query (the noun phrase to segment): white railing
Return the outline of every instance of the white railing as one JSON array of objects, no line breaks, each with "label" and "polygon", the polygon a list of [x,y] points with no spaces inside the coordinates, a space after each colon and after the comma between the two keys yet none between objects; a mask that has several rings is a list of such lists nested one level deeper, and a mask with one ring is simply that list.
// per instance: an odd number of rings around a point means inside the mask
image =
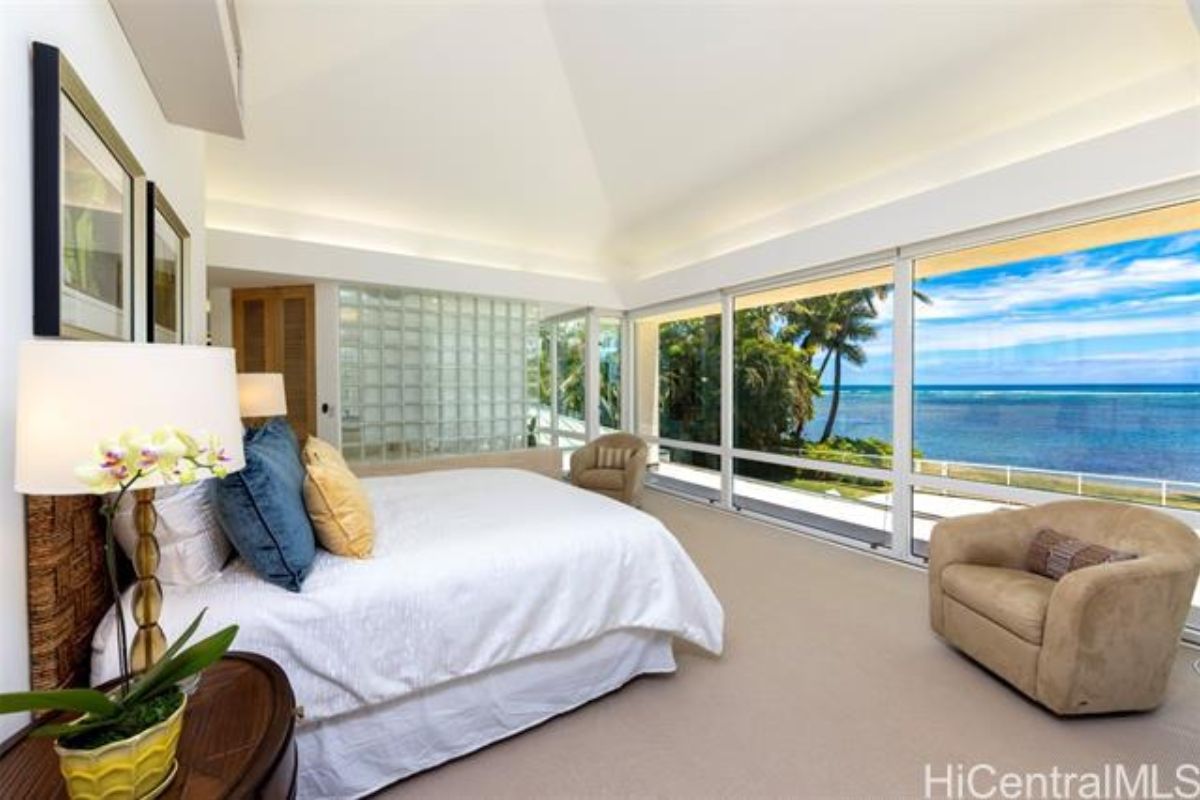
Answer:
[{"label": "white railing", "polygon": [[[1020,485],[1019,477],[1024,475],[1060,478],[1065,485],[1074,485],[1074,493],[1079,496],[1096,495],[1095,491],[1087,493],[1088,484],[1106,486],[1112,489],[1142,489],[1153,490],[1159,506],[1169,506],[1172,492],[1194,492],[1200,495],[1200,482],[1076,471],[1055,470],[1042,468],[940,459],[916,458],[914,462],[913,475],[937,475],[944,478],[955,477],[953,472],[976,471],[994,474],[997,479],[992,481],[973,476],[963,479],[1009,486]],[[877,469],[892,469],[892,456],[888,455],[848,453],[846,461],[831,460],[825,463],[842,466],[863,465],[863,462],[873,463]],[[745,458],[752,458],[751,454],[741,454]],[[1058,487],[1046,490],[1060,492]],[[810,457],[805,461],[817,460]]]},{"label": "white railing", "polygon": [[[1171,490],[1200,492],[1200,482],[1195,482],[1135,476],[1056,470],[1039,468],[922,458],[914,460],[914,474],[934,474],[944,477],[951,477],[954,470],[976,470],[1004,475],[1004,485],[1013,487],[1015,474],[1018,478],[1023,474],[1063,479],[1066,484],[1074,484],[1076,494],[1084,497],[1087,484],[1098,484],[1116,489],[1157,489],[1156,495],[1160,506],[1168,506]],[[926,470],[927,465],[936,467],[932,473]]]},{"label": "white railing", "polygon": [[[1200,496],[1200,482],[1074,471],[940,459],[917,458],[913,463],[913,479],[918,482],[923,474],[1010,487],[1032,489],[1056,493],[1071,491],[1078,496],[1103,497],[1104,490],[1134,492],[1142,496],[1125,499],[1155,503],[1162,507],[1170,507],[1173,493],[1194,493]],[[824,461],[809,457],[800,457],[791,453],[761,453],[757,451],[736,450],[734,455],[739,458],[796,467],[803,470],[818,471],[827,464],[831,473],[849,472],[848,468],[890,470],[892,466],[892,455],[848,453],[845,461],[834,460]],[[654,441],[691,450],[719,454],[719,447],[675,442],[651,437]],[[1057,479],[1062,485],[1037,487],[1021,480],[1023,476]],[[984,473],[963,476],[964,472]],[[866,466],[863,462],[874,463],[873,467]]]}]

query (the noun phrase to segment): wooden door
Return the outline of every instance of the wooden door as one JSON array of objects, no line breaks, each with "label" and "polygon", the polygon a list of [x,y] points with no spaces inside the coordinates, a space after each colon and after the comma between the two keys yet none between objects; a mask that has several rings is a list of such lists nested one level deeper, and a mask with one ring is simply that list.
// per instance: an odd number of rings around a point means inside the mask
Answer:
[{"label": "wooden door", "polygon": [[300,442],[316,431],[314,290],[312,286],[287,286],[270,288],[236,289],[232,292],[234,345],[238,372],[274,372],[283,373],[289,420]]}]

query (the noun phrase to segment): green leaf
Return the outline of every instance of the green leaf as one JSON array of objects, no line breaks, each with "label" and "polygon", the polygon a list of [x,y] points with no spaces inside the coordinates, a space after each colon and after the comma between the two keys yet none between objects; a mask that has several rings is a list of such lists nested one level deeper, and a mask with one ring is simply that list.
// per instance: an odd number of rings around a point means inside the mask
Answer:
[{"label": "green leaf", "polygon": [[183,633],[170,645],[161,658],[144,673],[131,683],[129,695],[134,694],[137,687],[144,683],[157,681],[157,676],[170,662],[188,640],[194,635],[207,611],[205,607]]},{"label": "green leaf", "polygon": [[125,699],[125,704],[130,705],[140,700],[147,699],[191,676],[205,669],[218,660],[227,652],[238,632],[238,625],[228,627],[197,643],[170,659],[163,659],[154,671],[154,675],[149,674],[135,687]]},{"label": "green leaf", "polygon": [[189,626],[168,648],[160,661],[167,661],[174,657],[196,632],[208,608],[204,608],[198,615]]},{"label": "green leaf", "polygon": [[46,691],[0,694],[0,713],[8,713],[47,710],[80,712],[105,717],[115,714],[122,708],[103,693],[94,689],[63,689]]},{"label": "green leaf", "polygon": [[43,725],[31,731],[29,735],[36,738],[58,738],[70,734],[75,734],[105,728],[115,724],[121,717],[111,717],[100,720],[91,720],[86,718],[82,721],[71,723],[60,723]]}]

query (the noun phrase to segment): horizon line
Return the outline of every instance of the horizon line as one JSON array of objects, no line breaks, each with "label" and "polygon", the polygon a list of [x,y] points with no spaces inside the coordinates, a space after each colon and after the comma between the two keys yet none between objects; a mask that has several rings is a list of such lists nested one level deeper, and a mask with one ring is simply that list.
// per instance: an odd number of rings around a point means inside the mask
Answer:
[{"label": "horizon line", "polygon": [[[1145,387],[1193,387],[1200,388],[1200,381],[1190,382],[1151,382],[1116,383],[1112,382],[1046,383],[942,383],[914,384],[914,389],[937,389],[958,388],[962,389],[997,388],[1058,388],[1062,389],[1075,388],[1122,388]],[[871,389],[892,389],[894,385],[886,383],[847,383],[843,382],[840,387],[844,390],[848,388]],[[822,384],[819,388],[833,390],[833,385]]]}]

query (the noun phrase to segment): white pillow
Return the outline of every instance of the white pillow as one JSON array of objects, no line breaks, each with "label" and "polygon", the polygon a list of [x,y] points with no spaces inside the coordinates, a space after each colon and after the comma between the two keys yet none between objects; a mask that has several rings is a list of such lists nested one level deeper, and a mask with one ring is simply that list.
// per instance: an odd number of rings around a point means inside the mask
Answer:
[{"label": "white pillow", "polygon": [[[208,480],[186,486],[164,486],[157,489],[154,505],[159,517],[155,534],[160,548],[161,560],[156,575],[163,584],[192,585],[208,581],[218,576],[231,555],[230,543],[219,526],[211,491],[216,482]],[[123,500],[114,518],[114,534],[123,551],[132,559],[136,548],[137,534],[133,513],[135,501],[130,492]]]}]

